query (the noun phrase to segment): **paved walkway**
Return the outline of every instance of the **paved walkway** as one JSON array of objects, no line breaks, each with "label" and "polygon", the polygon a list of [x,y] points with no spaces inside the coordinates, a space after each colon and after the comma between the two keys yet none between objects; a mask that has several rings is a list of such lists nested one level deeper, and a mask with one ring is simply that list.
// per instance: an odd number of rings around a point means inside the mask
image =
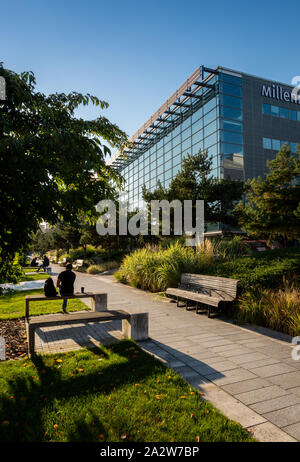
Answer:
[{"label": "paved walkway", "polygon": [[[151,340],[139,343],[143,348],[155,356],[184,377],[186,381],[203,393],[203,398],[214,404],[224,415],[248,428],[259,441],[300,441],[300,361],[296,361],[291,358],[292,345],[284,336],[270,337],[270,332],[264,329],[260,332],[240,327],[217,318],[208,319],[206,315],[197,314],[193,311],[187,311],[166,299],[117,283],[112,276],[93,276],[77,272],[75,290],[79,291],[82,286],[88,291],[108,292],[108,309],[125,309],[130,312],[149,312],[149,327]],[[44,329],[37,332],[36,344],[39,352],[57,352],[108,342],[121,337],[121,326],[120,321],[103,323],[95,323],[87,325],[61,326]],[[52,264],[54,270],[57,274],[63,268]]]}]

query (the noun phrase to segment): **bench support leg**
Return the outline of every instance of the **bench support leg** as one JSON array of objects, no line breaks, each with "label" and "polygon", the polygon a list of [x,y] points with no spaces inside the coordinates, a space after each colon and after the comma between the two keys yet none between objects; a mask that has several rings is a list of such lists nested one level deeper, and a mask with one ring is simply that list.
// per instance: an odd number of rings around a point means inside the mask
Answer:
[{"label": "bench support leg", "polygon": [[148,338],[148,313],[135,313],[130,315],[130,320],[124,319],[122,321],[122,334],[127,338],[131,338],[136,341],[147,340]]},{"label": "bench support leg", "polygon": [[27,322],[26,325],[27,334],[28,344],[28,355],[29,357],[33,357],[35,353],[34,351],[35,347],[35,329],[34,329],[31,327],[29,322]]},{"label": "bench support leg", "polygon": [[96,312],[107,311],[107,294],[96,294],[92,299],[92,310]]},{"label": "bench support leg", "polygon": [[29,317],[29,300],[25,299],[25,315],[26,321]]}]

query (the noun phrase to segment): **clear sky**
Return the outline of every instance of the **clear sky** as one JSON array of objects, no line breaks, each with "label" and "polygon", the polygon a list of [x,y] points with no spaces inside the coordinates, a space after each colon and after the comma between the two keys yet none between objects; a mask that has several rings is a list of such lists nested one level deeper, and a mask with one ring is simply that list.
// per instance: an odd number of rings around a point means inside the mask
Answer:
[{"label": "clear sky", "polygon": [[[111,105],[103,114],[131,136],[200,64],[210,67],[220,65],[290,84],[293,77],[300,74],[300,60],[298,55],[300,4],[299,0],[280,1],[276,0],[216,0],[212,1],[192,0],[188,1],[166,0],[111,0],[81,0],[25,0],[13,0],[0,3],[0,61],[4,61],[4,66],[17,72],[32,70],[36,74],[38,90],[45,93],[78,91],[93,94],[107,101]],[[91,119],[97,116],[98,109],[81,108],[79,116]]]}]

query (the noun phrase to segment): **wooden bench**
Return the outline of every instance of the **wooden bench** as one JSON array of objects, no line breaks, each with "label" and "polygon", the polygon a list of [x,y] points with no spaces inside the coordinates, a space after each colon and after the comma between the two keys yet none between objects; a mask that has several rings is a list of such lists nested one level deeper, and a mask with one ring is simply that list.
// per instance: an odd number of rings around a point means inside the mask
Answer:
[{"label": "wooden bench", "polygon": [[[123,310],[117,310],[107,311],[107,293],[98,294],[90,293],[80,294],[82,293],[68,296],[47,297],[38,295],[25,296],[25,310],[26,326],[28,341],[28,353],[29,357],[34,356],[35,342],[35,331],[37,328],[68,324],[72,324],[88,322],[101,322],[115,320],[122,320],[122,333],[125,338],[131,338],[134,340],[139,341],[148,339],[148,313],[135,313],[131,314]],[[63,299],[82,298],[92,297],[92,311],[80,312],[73,314],[60,314],[35,316],[29,317],[29,302]]]},{"label": "wooden bench", "polygon": [[179,306],[179,300],[185,300],[186,302],[185,306],[188,307],[188,302],[191,301],[196,303],[196,313],[198,313],[199,304],[208,306],[208,317],[210,317],[212,307],[219,309],[222,304],[231,302],[236,298],[237,292],[237,286],[238,280],[229,278],[211,276],[185,273],[181,274],[181,282],[178,288],[168,288],[166,292],[167,296],[175,297],[177,300],[177,306]]},{"label": "wooden bench", "polygon": [[81,260],[77,260],[72,264],[73,268],[73,269],[77,270],[78,268],[83,266],[83,264],[84,260],[82,258]]}]

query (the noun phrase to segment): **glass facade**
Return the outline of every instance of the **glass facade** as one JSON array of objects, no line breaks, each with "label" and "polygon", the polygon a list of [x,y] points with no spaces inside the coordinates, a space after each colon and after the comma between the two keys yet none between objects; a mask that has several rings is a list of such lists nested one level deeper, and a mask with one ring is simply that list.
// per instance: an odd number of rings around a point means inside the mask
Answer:
[{"label": "glass facade", "polygon": [[169,185],[173,177],[180,171],[183,159],[189,154],[196,154],[200,149],[203,151],[207,150],[212,159],[212,174],[216,177],[230,176],[234,178],[243,179],[243,134],[242,97],[241,78],[223,73],[220,73],[209,78],[209,84],[212,88],[201,87],[198,91],[194,93],[193,103],[189,109],[184,106],[178,108],[175,114],[168,117],[169,123],[178,119],[179,113],[181,117],[180,123],[176,122],[176,126],[168,131],[148,149],[124,168],[121,172],[125,180],[125,187],[124,198],[126,197],[132,209],[143,207],[142,192],[143,185],[152,192],[157,186],[159,180],[165,188]]},{"label": "glass facade", "polygon": [[219,135],[220,145],[219,153],[220,177],[224,178],[229,176],[233,179],[244,179],[243,124],[242,99],[242,82],[241,78],[230,74],[219,73],[220,84],[219,88],[220,108],[220,131]]},{"label": "glass facade", "polygon": [[300,106],[296,107],[294,102],[289,102],[281,96],[291,92],[291,86],[277,85],[262,78],[219,67],[210,70],[201,65],[131,138],[131,144],[126,149],[127,156],[115,155],[109,161],[124,177],[125,185],[122,199],[128,201],[130,209],[143,208],[142,191],[144,185],[147,190],[154,191],[159,181],[166,188],[182,167],[182,162],[187,155],[207,150],[212,159],[212,174],[219,179],[228,177],[238,180],[246,180],[259,176],[263,178],[268,171],[267,161],[272,159],[286,141],[290,144],[292,152],[296,152],[300,136],[297,126],[300,121]]}]

